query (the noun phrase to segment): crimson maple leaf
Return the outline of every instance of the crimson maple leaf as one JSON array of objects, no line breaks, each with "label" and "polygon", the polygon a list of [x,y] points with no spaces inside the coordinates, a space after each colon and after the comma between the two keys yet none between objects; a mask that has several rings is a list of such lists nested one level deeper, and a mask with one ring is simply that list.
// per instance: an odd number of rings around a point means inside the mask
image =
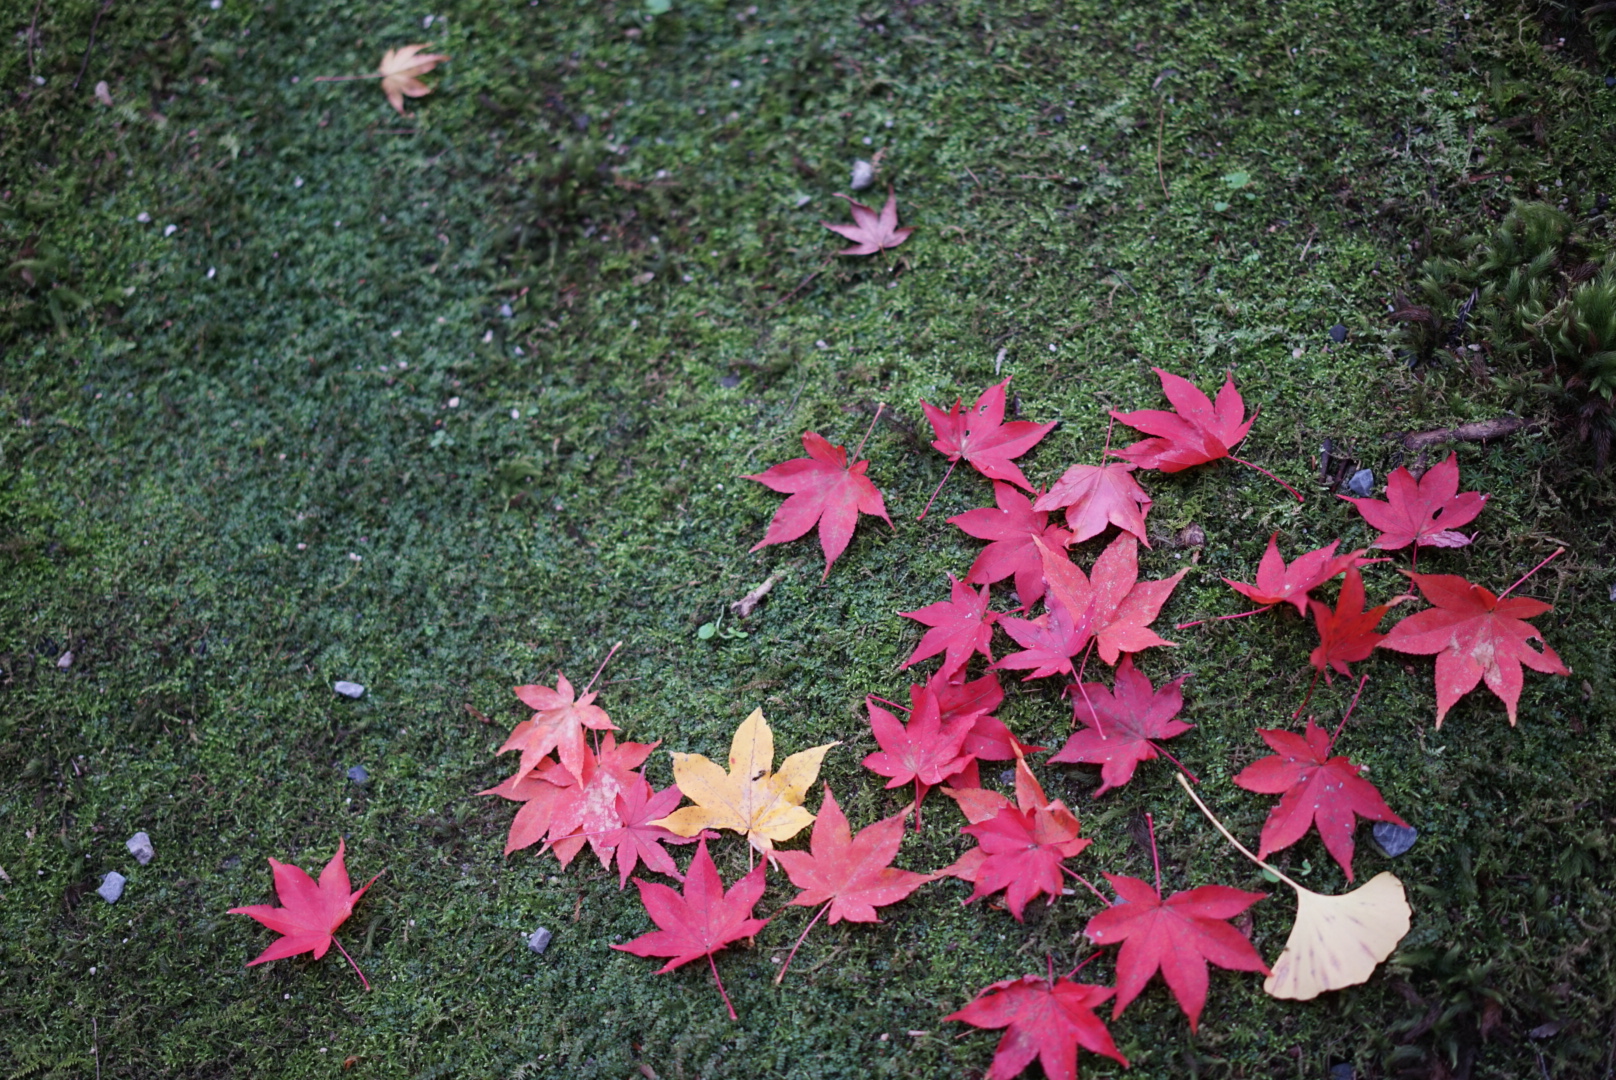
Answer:
[{"label": "crimson maple leaf", "polygon": [[1387,499],[1340,497],[1356,506],[1366,521],[1381,533],[1371,545],[1388,551],[1412,545],[1416,546],[1457,547],[1469,544],[1471,539],[1453,530],[1472,521],[1485,507],[1488,496],[1474,491],[1459,494],[1459,469],[1456,454],[1450,453],[1449,459],[1427,470],[1417,482],[1407,467],[1397,468],[1388,478]]},{"label": "crimson maple leaf", "polygon": [[892,527],[881,493],[867,477],[868,459],[849,464],[845,446],[834,446],[815,432],[806,432],[801,439],[809,457],[788,460],[759,474],[742,476],[790,496],[776,511],[763,539],[749,550],[791,541],[804,535],[817,524],[826,567],[822,580],[851,540],[860,513],[878,516]]},{"label": "crimson maple leaf", "polygon": [[690,844],[701,838],[716,838],[718,834],[705,830],[696,836],[683,837],[650,823],[668,816],[677,808],[683,796],[676,785],[658,792],[642,775],[635,773],[636,780],[615,797],[613,809],[618,822],[590,840],[607,868],[614,851],[620,876],[620,889],[624,888],[637,863],[642,860],[648,869],[663,873],[680,881],[682,877],[668,852],[660,844]]},{"label": "crimson maple leaf", "polygon": [[604,710],[593,704],[597,694],[590,692],[575,700],[573,686],[558,672],[556,687],[533,685],[515,687],[513,691],[523,703],[536,710],[530,720],[518,723],[498,753],[521,750],[518,776],[531,771],[545,755],[554,749],[564,767],[576,777],[582,768],[588,750],[583,732],[585,728],[596,730],[618,730]]},{"label": "crimson maple leaf", "polygon": [[992,660],[991,647],[992,625],[1000,616],[988,608],[990,586],[984,585],[979,593],[950,575],[951,600],[937,602],[915,611],[899,613],[929,627],[902,669],[939,653],[946,653],[939,673],[946,678],[965,666],[973,652],[978,652]]},{"label": "crimson maple leaf", "polygon": [[1388,609],[1409,597],[1398,597],[1388,603],[1364,611],[1365,595],[1361,574],[1355,567],[1348,567],[1335,609],[1318,601],[1309,602],[1321,643],[1310,652],[1310,663],[1330,681],[1331,670],[1350,676],[1349,663],[1365,660],[1386,635],[1375,631]]},{"label": "crimson maple leaf", "polygon": [[576,779],[553,759],[544,758],[531,773],[514,775],[496,786],[477,793],[481,795],[497,795],[523,804],[512,823],[505,847],[504,856],[543,840],[551,828],[556,810],[562,799],[565,788],[576,783]]},{"label": "crimson maple leaf", "polygon": [[1050,511],[1064,507],[1066,521],[1073,533],[1070,543],[1080,543],[1101,534],[1112,523],[1150,547],[1144,522],[1153,501],[1131,474],[1138,466],[1130,461],[1095,466],[1083,464],[1072,465],[1048,492],[1039,496],[1033,506],[1034,511]]},{"label": "crimson maple leaf", "polygon": [[1102,765],[1102,785],[1093,793],[1097,797],[1130,781],[1138,764],[1164,754],[1153,740],[1174,738],[1194,727],[1175,718],[1182,709],[1182,676],[1158,689],[1134,667],[1131,656],[1124,656],[1116,671],[1114,692],[1099,683],[1085,683],[1079,692],[1069,687],[1074,704],[1074,719],[1087,725],[1070,736],[1064,746],[1048,761]]},{"label": "crimson maple leaf", "polygon": [[334,936],[335,931],[351,916],[355,904],[380,874],[376,875],[357,891],[351,891],[351,882],[345,866],[345,843],[340,837],[337,851],[322,871],[317,885],[303,869],[270,858],[276,892],[282,906],[253,905],[229,909],[228,913],[246,914],[282,936],[246,965],[251,966],[308,952],[318,961],[334,943],[359,976],[366,990],[370,988],[363,973]]},{"label": "crimson maple leaf", "polygon": [[889,197],[879,215],[872,209],[841,193],[835,193],[835,197],[841,198],[848,202],[854,221],[852,225],[836,224],[820,221],[824,227],[854,242],[854,246],[837,251],[842,255],[873,255],[884,249],[895,248],[904,242],[914,230],[913,227],[897,228],[897,206],[895,194],[889,185]]},{"label": "crimson maple leaf", "polygon": [[611,944],[612,948],[644,957],[671,957],[656,973],[664,973],[706,956],[732,1021],[738,1018],[718,974],[713,954],[735,940],[755,936],[770,920],[752,918],[752,910],[765,890],[766,859],[726,891],[702,839],[687,871],[683,896],[669,886],[634,878],[643,904],[658,929],[624,944]]},{"label": "crimson maple leaf", "polygon": [[988,584],[1013,576],[1017,595],[1024,608],[1029,608],[1044,595],[1044,582],[1041,558],[1032,540],[1035,535],[1050,547],[1065,547],[1073,536],[1066,530],[1048,523],[1048,513],[1037,512],[1029,499],[1011,485],[995,481],[994,492],[997,508],[980,508],[947,519],[970,536],[991,541],[976,557],[965,580],[968,584]]},{"label": "crimson maple leaf", "polygon": [[1030,620],[1008,616],[1001,618],[1001,625],[1013,640],[1022,647],[1020,651],[1005,655],[993,665],[996,670],[1031,670],[1023,681],[1074,672],[1073,660],[1088,644],[1092,636],[1089,631],[1090,622],[1086,612],[1080,617],[1074,616],[1066,604],[1051,599],[1044,614]]},{"label": "crimson maple leaf", "polygon": [[1505,599],[1456,575],[1427,575],[1407,573],[1433,607],[1409,616],[1394,625],[1379,647],[1420,655],[1436,654],[1437,728],[1453,704],[1482,681],[1506,704],[1510,725],[1515,725],[1518,699],[1523,683],[1521,664],[1547,674],[1570,675],[1554,650],[1545,643],[1540,654],[1529,646],[1530,639],[1544,641],[1537,629],[1525,620],[1553,610],[1550,604],[1527,598]]},{"label": "crimson maple leaf", "polygon": [[1027,452],[1055,427],[1055,423],[1040,424],[1029,421],[1003,422],[1006,400],[1006,388],[1011,379],[1007,378],[1000,383],[985,389],[970,410],[962,412],[961,398],[948,412],[922,401],[921,405],[938,438],[931,445],[948,458],[954,466],[963,459],[989,479],[1009,482],[1029,491],[1034,490],[1018,466],[1011,460]]},{"label": "crimson maple leaf", "polygon": [[1003,702],[1004,694],[996,673],[991,671],[972,682],[951,682],[940,672],[934,674],[926,685],[937,697],[939,708],[939,722],[945,725],[960,716],[970,716],[974,722],[962,745],[962,752],[972,758],[991,761],[1007,761],[1029,753],[1042,752],[1045,748],[1020,742],[1003,722],[990,714]]},{"label": "crimson maple leaf", "polygon": [[1048,1080],[1077,1080],[1077,1047],[1110,1057],[1127,1067],[1128,1063],[1093,1010],[1114,995],[1114,989],[1075,982],[1068,979],[1030,976],[997,982],[983,988],[972,1002],[943,1019],[956,1020],[984,1029],[1007,1028],[996,1049],[987,1080],[1009,1080],[1023,1071],[1037,1057]]},{"label": "crimson maple leaf", "polygon": [[1276,753],[1249,765],[1233,779],[1236,785],[1257,793],[1283,795],[1266,819],[1260,838],[1259,859],[1297,843],[1315,823],[1328,852],[1342,868],[1349,882],[1353,881],[1354,833],[1358,817],[1407,826],[1387,805],[1376,787],[1360,775],[1360,769],[1343,756],[1331,757],[1332,739],[1310,718],[1303,734],[1279,730],[1258,729],[1258,734]]},{"label": "crimson maple leaf", "polygon": [[865,767],[878,774],[890,778],[885,787],[892,789],[913,782],[915,789],[915,808],[918,830],[921,805],[930,786],[938,784],[962,768],[971,755],[961,753],[962,743],[974,726],[975,716],[963,715],[943,725],[936,694],[925,686],[911,686],[912,710],[907,727],[871,698],[866,698],[872,729],[881,750],[867,756],[862,762]]},{"label": "crimson maple leaf", "polygon": [[1305,619],[1307,612],[1307,593],[1353,566],[1367,565],[1378,560],[1361,559],[1363,548],[1340,556],[1334,555],[1340,540],[1333,541],[1327,546],[1299,556],[1288,566],[1277,550],[1277,531],[1271,535],[1268,547],[1259,565],[1255,585],[1223,579],[1229,586],[1267,609],[1280,603],[1291,603]]},{"label": "crimson maple leaf", "polygon": [[1120,902],[1090,919],[1083,933],[1097,946],[1123,942],[1117,960],[1117,999],[1111,1017],[1116,1020],[1159,970],[1187,1018],[1194,1034],[1206,1000],[1209,981],[1208,962],[1226,969],[1270,973],[1268,968],[1247,939],[1226,922],[1266,896],[1215,884],[1175,893],[1164,902],[1158,890],[1138,878],[1105,873]]}]

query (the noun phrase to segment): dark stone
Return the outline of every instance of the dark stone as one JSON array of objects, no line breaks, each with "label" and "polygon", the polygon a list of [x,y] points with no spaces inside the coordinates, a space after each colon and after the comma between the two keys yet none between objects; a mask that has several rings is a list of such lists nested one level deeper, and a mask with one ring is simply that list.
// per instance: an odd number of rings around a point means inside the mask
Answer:
[{"label": "dark stone", "polygon": [[1418,839],[1419,833],[1417,829],[1388,822],[1375,822],[1371,833],[1375,843],[1388,858],[1395,858],[1407,852]]},{"label": "dark stone", "polygon": [[722,388],[729,389],[735,388],[739,385],[741,380],[739,376],[731,374],[724,376],[719,379],[719,384]]},{"label": "dark stone", "polygon": [[1355,1080],[1355,1070],[1351,1064],[1343,1062],[1332,1065],[1328,1074],[1328,1080]]},{"label": "dark stone", "polygon": [[1367,468],[1356,471],[1348,481],[1346,487],[1352,495],[1363,498],[1367,498],[1372,494],[1375,484],[1375,478],[1372,470]]},{"label": "dark stone", "polygon": [[368,780],[368,773],[363,765],[356,765],[346,770],[346,777],[356,784],[365,784]]},{"label": "dark stone", "polygon": [[1332,340],[1337,343],[1341,343],[1346,339],[1348,331],[1344,324],[1338,323],[1330,327],[1329,335]]}]

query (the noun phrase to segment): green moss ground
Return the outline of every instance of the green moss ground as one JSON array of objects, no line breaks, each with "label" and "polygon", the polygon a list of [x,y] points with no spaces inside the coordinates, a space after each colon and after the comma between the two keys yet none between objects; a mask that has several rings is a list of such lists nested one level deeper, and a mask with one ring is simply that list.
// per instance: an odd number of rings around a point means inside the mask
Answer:
[{"label": "green moss ground", "polygon": [[[901,695],[917,627],[895,613],[939,599],[978,547],[941,520],[991,498],[985,481],[956,474],[925,523],[913,520],[947,464],[927,447],[919,408],[1012,376],[1024,416],[1064,422],[1026,461],[1036,481],[1101,454],[1107,407],[1156,407],[1155,363],[1212,384],[1231,366],[1260,418],[1244,452],[1309,492],[1302,508],[1257,474],[1227,464],[1146,481],[1155,497],[1147,577],[1196,563],[1161,621],[1239,610],[1219,575],[1249,578],[1271,530],[1293,551],[1372,534],[1316,481],[1324,438],[1383,476],[1400,458],[1383,436],[1498,414],[1488,381],[1442,369],[1418,379],[1394,358],[1385,305],[1432,228],[1485,228],[1518,196],[1557,200],[1605,234],[1616,101],[1582,42],[1546,50],[1537,10],[1407,3],[762,5],[675,2],[667,15],[601,3],[118,2],[68,0],[35,4],[3,0],[0,125],[0,406],[0,1025],[0,1076],[168,1077],[356,1076],[932,1077],[981,1075],[998,1036],[940,1021],[986,982],[1076,962],[1092,901],[1075,896],[1018,924],[946,881],[887,911],[883,926],[816,929],[783,989],[769,979],[810,913],[795,908],[718,961],[742,1019],[730,1024],[702,967],[667,974],[607,946],[651,928],[639,903],[586,855],[561,875],[552,857],[500,857],[510,806],[472,796],[509,770],[492,755],[517,713],[508,687],[565,672],[581,681],[620,638],[601,699],[630,737],[720,757],[743,715],[761,704],[783,753],[838,738],[823,771],[857,826],[900,805],[857,762],[872,749],[863,694]],[[1501,589],[1562,542],[1570,550],[1522,589],[1557,605],[1539,624],[1575,675],[1528,678],[1517,729],[1492,697],[1472,694],[1436,732],[1429,660],[1381,656],[1344,743],[1423,838],[1396,866],[1417,910],[1412,934],[1371,983],[1306,1005],[1268,1000],[1256,980],[1219,973],[1195,1038],[1158,983],[1112,1029],[1138,1076],[1314,1077],[1348,1061],[1364,1076],[1608,1077],[1616,1051],[1609,847],[1616,643],[1611,486],[1552,433],[1459,449],[1467,483],[1495,494],[1471,547],[1420,560]],[[1189,671],[1183,757],[1239,834],[1254,838],[1270,802],[1228,783],[1304,694],[1313,631],[1289,614],[1184,631],[1140,664],[1156,680]],[[897,529],[866,523],[824,585],[812,541],[748,554],[779,498],[737,477],[795,455],[804,428],[855,444],[879,401],[888,407],[867,448]],[[1098,803],[1088,767],[1041,769],[1096,839],[1084,867],[1149,875],[1141,813],[1155,813],[1169,887],[1263,882],[1210,832],[1157,762]],[[376,987],[367,995],[336,954],[243,969],[271,935],[226,908],[271,899],[266,857],[322,864],[343,834],[356,878],[386,870],[342,934]],[[879,152],[915,237],[884,259],[824,262],[851,160]],[[370,84],[312,81],[370,67],[384,48],[420,39],[453,55],[404,120]],[[1024,737],[1057,746],[1070,718],[1051,685],[1015,686],[1001,715]],[[698,640],[695,630],[774,569],[789,573],[737,639]],[[940,797],[899,862],[931,869],[964,849]],[[1322,890],[1345,887],[1314,836],[1280,859]],[[1256,909],[1254,941],[1272,959],[1292,907],[1279,893]],[[137,828],[151,833],[158,858],[138,868],[122,847]],[[116,906],[91,891],[112,868],[131,879]],[[1369,570],[1371,597],[1397,590],[1396,562]],[[1347,684],[1315,696],[1321,718],[1340,717]],[[726,878],[746,864],[740,843],[714,848]],[[520,941],[539,923],[556,933],[542,959]],[[776,912],[794,892],[776,876],[759,911]],[[1359,876],[1388,868],[1363,834]],[[357,704],[330,693],[342,677],[371,688]],[[1172,540],[1194,522],[1208,538],[1198,553]]]}]

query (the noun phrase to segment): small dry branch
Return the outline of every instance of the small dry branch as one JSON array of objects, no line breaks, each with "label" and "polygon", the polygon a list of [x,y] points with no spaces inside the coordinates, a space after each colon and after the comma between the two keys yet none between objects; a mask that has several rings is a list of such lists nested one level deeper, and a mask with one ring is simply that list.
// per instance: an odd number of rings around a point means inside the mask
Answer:
[{"label": "small dry branch", "polygon": [[1453,441],[1485,442],[1535,429],[1541,426],[1538,422],[1519,417],[1501,417],[1495,419],[1464,424],[1456,427],[1414,433],[1406,432],[1389,434],[1386,439],[1400,441],[1405,450],[1414,451]]}]

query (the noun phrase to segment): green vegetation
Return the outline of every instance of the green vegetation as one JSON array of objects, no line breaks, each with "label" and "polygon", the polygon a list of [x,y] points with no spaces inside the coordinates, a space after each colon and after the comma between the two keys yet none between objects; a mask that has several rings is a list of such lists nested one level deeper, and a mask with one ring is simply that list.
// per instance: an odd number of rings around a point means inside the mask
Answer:
[{"label": "green vegetation", "polygon": [[[1107,409],[1156,406],[1155,363],[1212,385],[1231,366],[1260,420],[1241,452],[1310,493],[1303,508],[1254,471],[1220,466],[1145,480],[1155,498],[1148,578],[1196,561],[1162,622],[1239,610],[1219,575],[1248,579],[1273,529],[1290,552],[1371,534],[1319,481],[1319,447],[1382,478],[1404,455],[1385,435],[1497,417],[1533,366],[1407,365],[1388,306],[1451,237],[1492,235],[1515,200],[1550,202],[1588,246],[1608,246],[1616,109],[1588,19],[1563,49],[1535,9],[1398,4],[815,3],[392,2],[3,0],[0,134],[0,845],[0,1076],[157,1077],[367,1076],[933,1077],[985,1070],[997,1036],[939,1022],[984,983],[1081,960],[1089,899],[1032,905],[1025,927],[943,882],[886,911],[883,926],[816,928],[782,989],[769,980],[810,912],[794,908],[718,962],[742,1020],[730,1024],[699,965],[666,975],[607,946],[651,928],[637,901],[585,855],[563,874],[550,856],[500,857],[510,804],[473,796],[509,771],[492,756],[518,712],[508,687],[565,672],[581,682],[617,639],[601,699],[629,737],[721,758],[736,722],[761,704],[783,753],[839,738],[822,771],[856,827],[900,805],[858,762],[871,749],[862,696],[900,697],[918,627],[895,614],[938,599],[978,548],[941,519],[990,499],[987,483],[955,475],[924,523],[913,520],[947,464],[931,450],[917,403],[973,395],[1002,371],[1027,417],[1064,422],[1024,463],[1035,481],[1102,454]],[[1381,655],[1343,744],[1423,837],[1395,864],[1361,844],[1359,874],[1395,867],[1417,908],[1413,932],[1375,980],[1319,1003],[1277,1004],[1250,978],[1217,974],[1198,1038],[1157,986],[1113,1030],[1136,1076],[1320,1077],[1343,1061],[1365,1076],[1590,1077],[1611,1069],[1616,1003],[1609,862],[1616,704],[1615,495],[1573,430],[1549,426],[1459,450],[1467,486],[1494,493],[1471,546],[1419,561],[1501,589],[1562,542],[1571,549],[1522,588],[1557,605],[1539,624],[1575,674],[1528,677],[1515,730],[1494,698],[1473,694],[1434,732],[1430,662]],[[1139,663],[1154,680],[1191,671],[1180,755],[1239,834],[1254,838],[1270,802],[1228,783],[1304,695],[1312,628],[1278,614],[1187,630]],[[897,528],[866,522],[823,586],[813,541],[748,554],[779,498],[738,477],[796,454],[805,427],[854,444],[880,402],[887,407],[867,449]],[[1096,838],[1087,866],[1149,875],[1142,811],[1154,811],[1168,887],[1263,882],[1213,835],[1156,761],[1098,802],[1096,769],[1039,769]],[[341,935],[376,987],[367,995],[338,956],[244,968],[270,935],[227,907],[271,899],[266,856],[321,866],[343,834],[356,880],[386,869]],[[825,261],[852,159],[876,158],[916,236],[882,258]],[[366,82],[320,83],[414,40],[452,55],[404,119]],[[1001,714],[1023,737],[1056,746],[1071,718],[1052,686],[1015,684]],[[898,864],[930,870],[963,848],[942,804]],[[1280,860],[1313,888],[1344,886],[1315,837]],[[788,575],[751,618],[699,635],[749,588],[780,568]],[[1291,904],[1281,893],[1253,909],[1258,950],[1278,954]],[[1398,560],[1366,571],[1372,599],[1399,592]],[[1341,680],[1313,697],[1321,718],[1339,717],[1351,688]],[[122,847],[137,828],[151,833],[158,857],[140,868]],[[742,843],[713,848],[726,880],[746,865]],[[115,906],[92,892],[112,868],[130,877]],[[541,923],[556,933],[542,958],[520,939]],[[777,876],[758,911],[773,914],[793,893]],[[332,695],[337,678],[370,687],[357,703]]]}]

